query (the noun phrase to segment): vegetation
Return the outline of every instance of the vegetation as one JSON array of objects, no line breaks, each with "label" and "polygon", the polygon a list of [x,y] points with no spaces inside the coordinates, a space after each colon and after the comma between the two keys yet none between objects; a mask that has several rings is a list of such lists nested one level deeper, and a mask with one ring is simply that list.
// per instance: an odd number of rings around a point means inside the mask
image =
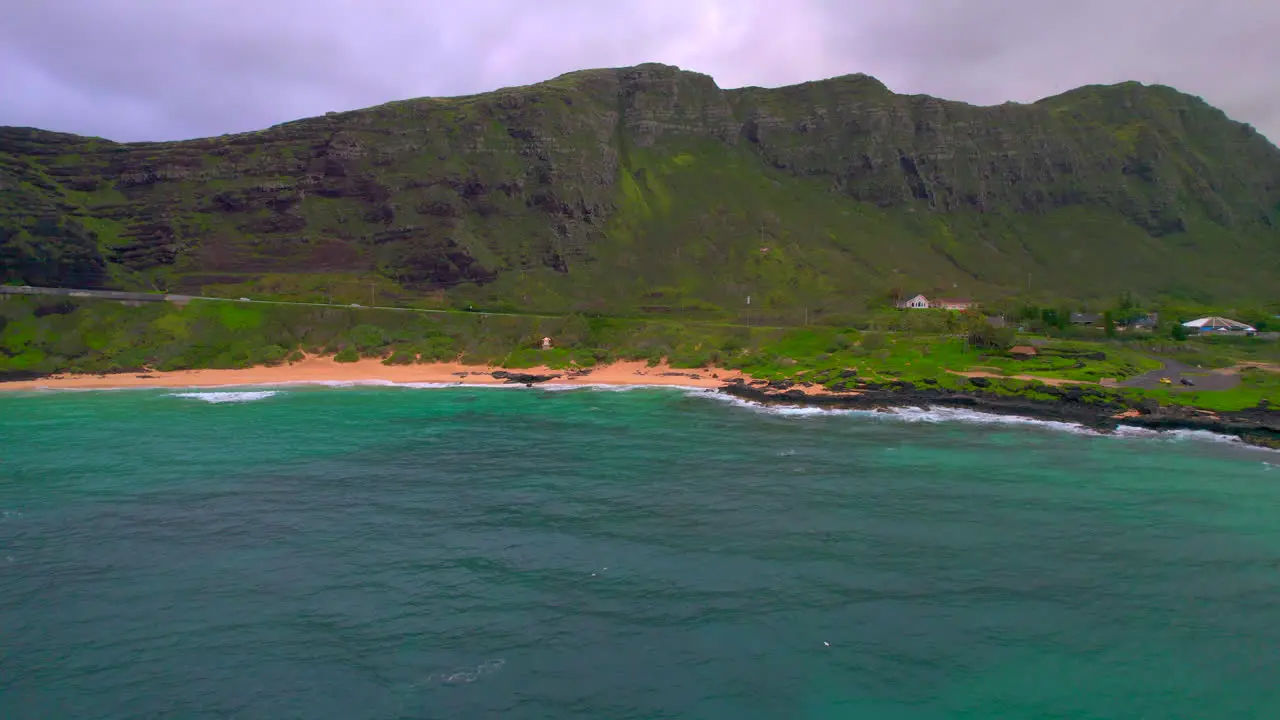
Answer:
[{"label": "vegetation", "polygon": [[[1102,381],[1122,381],[1160,368],[1163,357],[1211,369],[1238,365],[1280,363],[1280,342],[1244,337],[1197,338],[1175,343],[1156,333],[1129,333],[1111,340],[1101,328],[1090,338],[1069,337],[1084,331],[1052,325],[1035,335],[1016,335],[1012,328],[992,328],[982,315],[926,312],[866,313],[850,324],[783,327],[572,315],[558,317],[500,316],[466,312],[423,312],[205,301],[128,305],[106,301],[14,296],[0,302],[0,379],[58,372],[101,373],[200,368],[237,368],[299,361],[307,354],[332,356],[341,363],[374,357],[391,366],[452,360],[512,368],[586,368],[618,360],[642,360],[654,365],[665,360],[675,367],[740,369],[762,380],[810,383],[841,391],[869,383],[891,386],[897,382],[944,388],[969,387],[971,373],[990,378],[989,391],[1049,399],[1048,383],[1085,383],[1100,391],[1212,409],[1242,409],[1266,400],[1280,406],[1280,374],[1262,370],[1242,372],[1238,388],[1208,392],[1193,387],[1150,390],[1104,387]],[[1035,344],[1034,357],[1015,356],[1008,351],[1014,342]],[[543,336],[554,337],[555,350],[540,350]]]},{"label": "vegetation", "polygon": [[572,73],[541,84],[462,98],[413,100],[287,123],[256,133],[171,143],[126,144],[20,128],[0,128],[0,282],[158,290],[217,296],[402,306],[782,325],[845,325],[911,292],[975,297],[987,303],[1040,306],[1036,322],[1066,332],[1070,321],[1051,303],[1100,304],[1127,290],[1138,304],[1229,305],[1271,300],[1280,254],[1280,149],[1197,98],[1163,87],[1132,84],[1082,88],[1032,104],[983,107],[894,94],[873,78],[850,76],[785,88],[722,90],[708,77],[660,65]]}]

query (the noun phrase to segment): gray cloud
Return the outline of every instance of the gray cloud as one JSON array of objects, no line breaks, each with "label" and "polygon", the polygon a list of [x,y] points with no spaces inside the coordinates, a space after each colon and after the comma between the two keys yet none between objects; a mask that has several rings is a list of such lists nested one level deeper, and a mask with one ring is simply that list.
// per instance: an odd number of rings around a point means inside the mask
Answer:
[{"label": "gray cloud", "polygon": [[898,92],[924,93],[982,104],[1033,100],[1085,84],[1131,80],[1168,84],[1200,96],[1277,140],[1280,129],[1280,3],[1254,0],[654,0],[604,2],[600,0],[478,0],[467,4],[430,0],[66,0],[13,3],[0,26],[0,124],[29,125],[124,140],[171,139],[250,130],[291,119],[415,96],[464,94],[538,81],[574,69],[661,61],[709,73],[724,87],[785,84],[856,72],[874,74]]}]

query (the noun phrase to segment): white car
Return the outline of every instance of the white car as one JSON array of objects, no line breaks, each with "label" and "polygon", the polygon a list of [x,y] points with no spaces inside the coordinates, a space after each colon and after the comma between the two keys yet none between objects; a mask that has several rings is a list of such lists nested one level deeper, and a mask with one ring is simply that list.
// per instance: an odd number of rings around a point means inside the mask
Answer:
[{"label": "white car", "polygon": [[246,297],[242,297],[237,300],[244,302],[248,302],[252,301],[248,298]]},{"label": "white car", "polygon": [[361,305],[356,303],[353,303],[349,306],[357,308],[363,307]]}]

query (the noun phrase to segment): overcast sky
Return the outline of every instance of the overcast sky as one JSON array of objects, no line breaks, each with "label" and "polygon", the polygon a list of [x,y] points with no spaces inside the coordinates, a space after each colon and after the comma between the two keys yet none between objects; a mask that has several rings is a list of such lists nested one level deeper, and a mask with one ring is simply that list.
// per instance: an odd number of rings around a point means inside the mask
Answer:
[{"label": "overcast sky", "polygon": [[177,139],[257,129],[282,121],[411,97],[464,94],[539,81],[575,69],[662,62],[711,74],[722,87],[774,86],[856,72],[873,74],[897,92],[924,93],[982,104],[1033,100],[1085,84],[1131,80],[1168,84],[1202,97],[1275,140],[1280,139],[1280,0],[14,0],[6,4],[0,24],[0,124],[27,125],[123,140]]}]

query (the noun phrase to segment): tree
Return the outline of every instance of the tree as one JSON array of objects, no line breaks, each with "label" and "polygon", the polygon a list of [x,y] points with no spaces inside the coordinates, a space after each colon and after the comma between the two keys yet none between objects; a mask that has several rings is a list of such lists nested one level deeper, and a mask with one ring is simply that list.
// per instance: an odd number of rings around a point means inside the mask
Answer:
[{"label": "tree", "polygon": [[1112,311],[1105,311],[1103,314],[1104,331],[1107,338],[1114,338],[1116,335],[1116,326]]},{"label": "tree", "polygon": [[1180,323],[1175,323],[1171,329],[1171,336],[1174,341],[1185,341],[1188,337],[1189,334],[1187,328]]},{"label": "tree", "polygon": [[1016,337],[1013,329],[1006,327],[996,328],[984,319],[978,319],[970,323],[967,336],[969,344],[973,347],[983,349],[1006,350],[1013,346]]}]

